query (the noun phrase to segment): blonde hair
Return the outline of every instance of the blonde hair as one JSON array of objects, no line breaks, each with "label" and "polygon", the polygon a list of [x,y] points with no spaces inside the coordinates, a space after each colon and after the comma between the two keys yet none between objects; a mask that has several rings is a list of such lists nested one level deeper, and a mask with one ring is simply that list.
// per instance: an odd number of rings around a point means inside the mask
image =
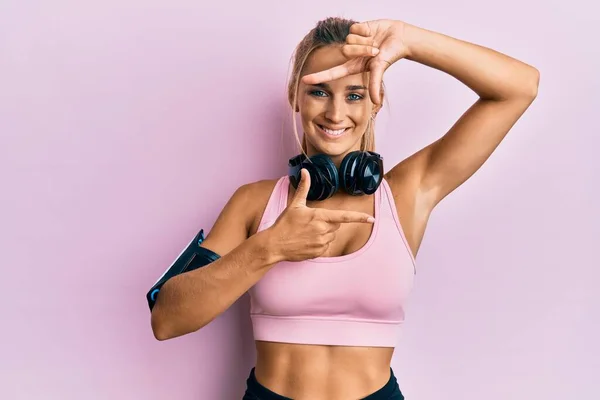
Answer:
[{"label": "blonde hair", "polygon": [[[351,26],[358,21],[336,17],[330,17],[318,22],[316,26],[308,33],[296,47],[292,60],[293,65],[292,72],[288,81],[288,99],[292,112],[292,126],[296,140],[303,154],[308,157],[306,153],[307,149],[306,136],[300,142],[296,122],[296,111],[298,107],[298,90],[300,82],[301,74],[308,58],[312,52],[319,48],[331,45],[344,45]],[[375,151],[374,124],[374,118],[369,118],[367,128],[361,140],[361,151]],[[382,83],[382,97],[383,98],[384,87]]]}]

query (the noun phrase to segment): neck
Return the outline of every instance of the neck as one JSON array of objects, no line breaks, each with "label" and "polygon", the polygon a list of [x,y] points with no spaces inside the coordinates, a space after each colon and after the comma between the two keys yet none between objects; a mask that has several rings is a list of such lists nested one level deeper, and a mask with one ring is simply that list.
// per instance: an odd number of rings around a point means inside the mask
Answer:
[{"label": "neck", "polygon": [[322,152],[317,151],[314,147],[310,146],[305,151],[309,158],[310,157],[317,154],[324,154],[328,156],[337,168],[339,168],[341,164],[342,161],[347,154],[354,151],[360,150],[360,148],[352,148],[341,154],[337,155],[333,155]]}]

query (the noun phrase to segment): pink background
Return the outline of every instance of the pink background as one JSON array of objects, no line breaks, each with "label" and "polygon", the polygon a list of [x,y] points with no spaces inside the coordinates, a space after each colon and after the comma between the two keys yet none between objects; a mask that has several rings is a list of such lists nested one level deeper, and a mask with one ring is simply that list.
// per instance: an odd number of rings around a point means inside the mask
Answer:
[{"label": "pink background", "polygon": [[[397,19],[496,49],[536,66],[542,75],[539,97],[486,165],[466,184],[441,203],[432,216],[419,256],[416,288],[409,305],[405,333],[392,364],[408,400],[599,399],[599,260],[598,157],[600,68],[598,12],[581,1],[386,1],[227,2],[110,0],[104,1],[12,1],[0,3],[0,232],[2,274],[0,348],[0,396],[6,400],[37,399],[240,399],[255,356],[245,298],[200,332],[162,343],[153,339],[144,293],[200,227],[208,231],[233,190],[245,182],[282,176],[293,149],[284,93],[289,59],[297,42],[320,19],[333,14],[363,20],[383,17]],[[401,61],[385,75],[390,103],[380,117],[376,142],[389,167],[442,135],[476,98],[473,92],[448,75],[409,61]]]}]

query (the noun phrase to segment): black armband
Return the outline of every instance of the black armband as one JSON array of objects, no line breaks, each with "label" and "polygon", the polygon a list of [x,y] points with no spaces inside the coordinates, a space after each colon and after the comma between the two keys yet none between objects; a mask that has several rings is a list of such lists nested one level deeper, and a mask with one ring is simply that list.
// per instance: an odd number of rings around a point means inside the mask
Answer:
[{"label": "black armband", "polygon": [[220,256],[211,250],[199,246],[204,240],[204,232],[203,228],[179,255],[172,264],[157,281],[148,292],[146,296],[150,310],[152,310],[157,298],[159,291],[166,281],[176,275],[196,269],[209,264],[220,258]]}]

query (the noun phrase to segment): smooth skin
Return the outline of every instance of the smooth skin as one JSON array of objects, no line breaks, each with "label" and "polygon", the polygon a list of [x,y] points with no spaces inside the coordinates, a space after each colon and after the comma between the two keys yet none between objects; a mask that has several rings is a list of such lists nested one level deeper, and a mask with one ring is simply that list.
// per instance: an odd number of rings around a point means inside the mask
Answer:
[{"label": "smooth skin", "polygon": [[[398,60],[406,59],[443,71],[461,81],[479,95],[478,99],[442,137],[391,168],[385,175],[393,194],[403,229],[413,255],[417,255],[431,212],[440,201],[474,174],[489,157],[538,95],[539,73],[534,67],[493,50],[408,24],[402,21],[378,20],[353,25],[345,45],[320,48],[309,57],[298,92],[298,102],[309,154],[327,153],[338,166],[346,153],[358,149],[369,120],[381,107],[381,83],[385,71]],[[219,260],[205,267],[173,278],[164,285],[152,313],[152,328],[157,339],[164,340],[199,330],[229,307],[279,261],[303,259],[320,256],[334,257],[351,253],[361,248],[370,236],[372,225],[367,219],[374,211],[373,196],[352,197],[341,192],[322,202],[306,202],[308,176],[303,174],[303,180],[297,191],[290,187],[288,206],[271,228],[255,233],[276,180],[265,180],[244,185],[237,190],[223,209],[203,245],[223,256]],[[364,397],[387,383],[393,348],[327,346],[275,343],[257,341],[256,375],[259,382],[277,393],[299,400],[343,400]],[[343,137],[332,139],[319,130],[323,126],[332,129],[349,128]]]}]

